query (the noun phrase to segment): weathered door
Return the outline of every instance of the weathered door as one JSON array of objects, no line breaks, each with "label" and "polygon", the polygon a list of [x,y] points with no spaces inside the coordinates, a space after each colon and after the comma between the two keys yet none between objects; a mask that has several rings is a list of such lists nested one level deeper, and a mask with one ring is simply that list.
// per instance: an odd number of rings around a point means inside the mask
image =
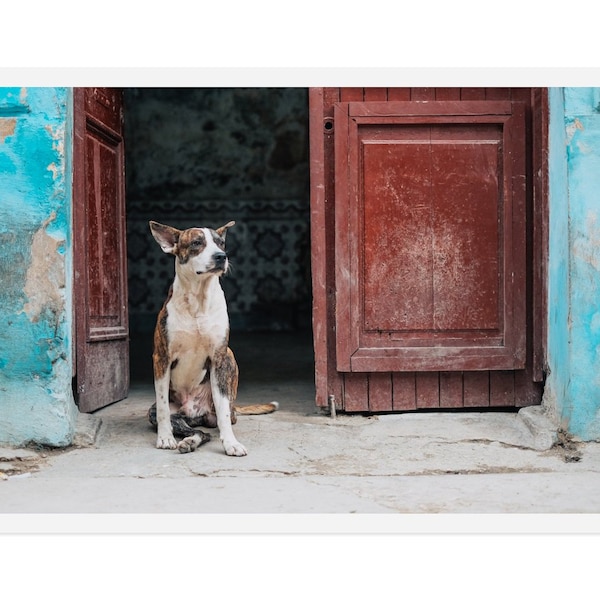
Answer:
[{"label": "weathered door", "polygon": [[332,395],[338,408],[348,411],[386,411],[446,407],[521,406],[540,402],[539,323],[543,317],[534,313],[536,253],[534,249],[534,157],[531,119],[533,96],[531,90],[430,89],[328,89],[311,91],[311,150],[317,404],[324,405]]},{"label": "weathered door", "polygon": [[75,330],[75,387],[77,401],[81,412],[90,412],[124,398],[128,394],[129,378],[126,244],[122,91],[111,88],[82,88],[74,90],[74,178],[73,183]]}]

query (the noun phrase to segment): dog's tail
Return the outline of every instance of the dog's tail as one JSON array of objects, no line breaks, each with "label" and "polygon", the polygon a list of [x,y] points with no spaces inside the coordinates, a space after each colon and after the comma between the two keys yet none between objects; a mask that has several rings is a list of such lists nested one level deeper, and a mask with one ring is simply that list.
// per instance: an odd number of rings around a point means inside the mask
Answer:
[{"label": "dog's tail", "polygon": [[238,415],[256,415],[267,414],[271,413],[275,411],[279,408],[279,403],[275,401],[271,402],[262,404],[256,404],[241,406],[235,406],[235,413]]}]

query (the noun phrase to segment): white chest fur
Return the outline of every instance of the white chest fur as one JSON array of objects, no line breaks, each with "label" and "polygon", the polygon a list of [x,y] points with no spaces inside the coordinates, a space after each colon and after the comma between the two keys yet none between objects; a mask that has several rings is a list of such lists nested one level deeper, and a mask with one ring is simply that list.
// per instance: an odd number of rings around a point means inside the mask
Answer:
[{"label": "white chest fur", "polygon": [[228,343],[229,323],[225,298],[217,276],[205,278],[197,278],[193,285],[182,285],[177,276],[174,283],[172,296],[167,305],[167,329],[170,361],[178,363],[171,373],[171,387],[184,394],[192,393],[200,384],[206,373],[204,367],[208,358],[212,357],[217,349],[221,348]]}]

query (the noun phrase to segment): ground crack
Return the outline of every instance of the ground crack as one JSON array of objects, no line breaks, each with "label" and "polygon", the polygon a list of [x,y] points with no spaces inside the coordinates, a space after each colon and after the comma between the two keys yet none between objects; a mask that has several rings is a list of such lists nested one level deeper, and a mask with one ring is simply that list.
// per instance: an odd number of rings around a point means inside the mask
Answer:
[{"label": "ground crack", "polygon": [[406,473],[405,476],[429,476],[452,475],[475,475],[498,474],[516,474],[548,473],[552,470],[539,468],[526,468],[496,467],[488,468],[485,467],[477,469],[434,469],[417,472]]},{"label": "ground crack", "polygon": [[237,478],[249,475],[253,476],[257,474],[267,476],[265,477],[280,476],[304,476],[305,474],[299,471],[294,471],[263,469],[249,469],[244,471],[234,470],[220,470],[208,473],[204,473],[196,472],[190,469],[191,473],[196,476],[203,477],[228,478],[229,477]]},{"label": "ground crack", "polygon": [[430,443],[444,444],[453,446],[457,444],[481,444],[486,445],[497,444],[502,447],[530,451],[535,450],[528,445],[514,444],[497,440],[492,440],[485,438],[473,438],[471,439],[451,440],[439,439],[433,440]]}]

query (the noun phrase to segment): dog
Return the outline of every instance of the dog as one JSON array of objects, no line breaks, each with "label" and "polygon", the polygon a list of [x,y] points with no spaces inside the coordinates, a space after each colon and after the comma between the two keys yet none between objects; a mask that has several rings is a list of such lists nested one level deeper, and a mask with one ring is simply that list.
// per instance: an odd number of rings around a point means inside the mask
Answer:
[{"label": "dog", "polygon": [[[247,450],[235,437],[232,425],[236,423],[236,414],[266,414],[278,409],[278,403],[256,404],[243,407],[235,407],[238,384],[238,366],[229,344],[229,320],[226,302],[219,278],[229,270],[229,260],[225,250],[226,231],[236,223],[232,221],[215,230],[204,226],[182,230],[150,220],[149,224],[152,235],[163,251],[175,256],[175,276],[166,299],[158,315],[154,335],[153,360],[154,382],[156,402],[148,410],[148,419],[157,432],[156,448],[177,449],[182,453],[193,452],[211,436],[195,427],[218,427],[225,453],[230,456],[246,456]],[[179,443],[175,436],[183,438]]]}]

